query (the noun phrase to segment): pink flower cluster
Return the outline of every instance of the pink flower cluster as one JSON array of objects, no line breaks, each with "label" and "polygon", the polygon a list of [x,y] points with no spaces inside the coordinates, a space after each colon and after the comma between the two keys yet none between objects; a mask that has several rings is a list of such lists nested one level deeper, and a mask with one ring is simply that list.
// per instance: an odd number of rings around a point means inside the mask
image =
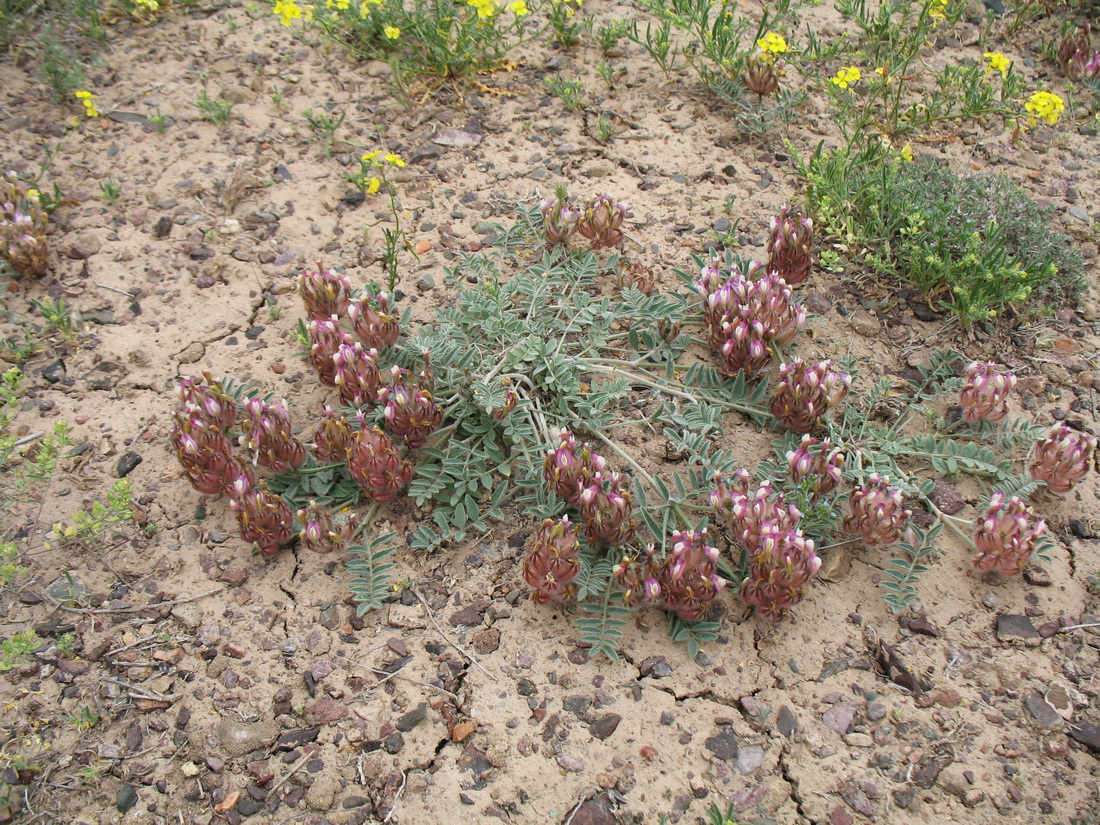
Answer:
[{"label": "pink flower cluster", "polygon": [[806,310],[793,300],[791,287],[777,274],[769,274],[757,280],[756,276],[761,270],[760,263],[749,262],[730,268],[724,275],[721,267],[715,263],[705,268],[695,285],[704,302],[704,319],[709,343],[722,357],[722,374],[734,375],[743,370],[748,375],[755,375],[767,366],[771,358],[773,346],[785,346],[793,342],[799,330],[805,325]]},{"label": "pink flower cluster", "polygon": [[658,562],[653,546],[646,547],[644,559],[637,554],[624,556],[613,569],[613,574],[624,588],[626,603],[635,604],[644,600],[674,612],[682,619],[692,621],[702,619],[711,603],[726,585],[726,581],[717,575],[718,549],[706,543],[706,530],[697,531],[677,531],[670,537],[671,547],[664,561]]},{"label": "pink flower cluster", "polygon": [[561,443],[544,459],[544,475],[549,486],[556,494],[580,512],[586,538],[590,543],[614,546],[625,544],[633,538],[637,525],[633,517],[633,494],[618,472],[610,471],[604,458],[579,445],[570,432],[566,431],[560,435]]},{"label": "pink flower cluster", "polygon": [[880,546],[889,544],[897,540],[904,530],[912,513],[904,506],[901,492],[889,485],[889,479],[872,472],[867,478],[864,484],[854,490],[850,498],[851,514],[843,521],[842,530],[860,537],[869,546]]},{"label": "pink flower cluster", "polygon": [[969,423],[975,423],[981,420],[996,422],[1004,418],[1008,413],[1007,398],[1018,381],[1011,371],[1002,371],[995,363],[973,362],[967,368],[963,385],[960,392],[960,402],[962,409],[962,419]]},{"label": "pink flower cluster", "polygon": [[738,470],[731,485],[727,485],[721,475],[715,478],[715,487],[710,496],[711,507],[726,523],[745,548],[750,562],[749,574],[742,584],[740,595],[742,600],[768,621],[776,622],[805,597],[805,585],[819,570],[821,562],[814,550],[814,541],[806,539],[798,525],[802,514],[767,482],[754,487],[752,478],[747,471]]},{"label": "pink flower cluster", "polygon": [[978,554],[974,561],[975,568],[982,571],[993,571],[1005,575],[1016,575],[1022,572],[1031,558],[1038,542],[1046,533],[1045,521],[1036,521],[1033,513],[1021,499],[1014,497],[1007,499],[1002,491],[995,491],[986,509],[975,524],[974,539]]},{"label": "pink flower cluster", "polygon": [[48,271],[48,248],[46,240],[48,217],[41,205],[37,194],[22,185],[14,171],[10,171],[0,178],[0,258],[4,259],[19,276],[41,276]]},{"label": "pink flower cluster", "polygon": [[847,395],[851,386],[851,376],[833,370],[831,361],[824,361],[810,364],[800,361],[782,364],[779,369],[780,381],[770,401],[770,409],[773,415],[786,426],[796,432],[807,433],[814,429],[830,408],[840,403]]},{"label": "pink flower cluster", "polygon": [[591,199],[579,207],[573,206],[570,199],[562,196],[544,201],[540,207],[546,240],[549,245],[563,245],[575,234],[587,240],[591,249],[596,250],[619,245],[623,239],[622,224],[629,214],[629,207],[604,193]]}]

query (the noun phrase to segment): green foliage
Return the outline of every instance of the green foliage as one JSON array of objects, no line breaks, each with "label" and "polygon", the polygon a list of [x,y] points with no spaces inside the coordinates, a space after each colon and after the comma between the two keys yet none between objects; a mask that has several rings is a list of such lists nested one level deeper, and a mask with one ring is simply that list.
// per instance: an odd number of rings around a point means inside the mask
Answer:
[{"label": "green foliage", "polygon": [[6,672],[17,668],[29,663],[32,654],[43,646],[33,627],[27,628],[6,639],[0,640],[0,672]]},{"label": "green foliage", "polygon": [[121,185],[109,176],[107,180],[100,182],[100,192],[102,198],[112,205],[117,202],[121,195]]},{"label": "green foliage", "polygon": [[884,568],[885,577],[880,586],[886,591],[881,597],[894,614],[899,613],[910,605],[918,596],[916,588],[920,576],[928,570],[926,563],[936,550],[934,542],[943,528],[942,523],[937,523],[926,531],[911,525],[913,539],[908,541],[906,536],[896,544],[904,556],[889,560]]},{"label": "green foliage", "polygon": [[[463,78],[499,67],[513,48],[530,40],[539,29],[533,22],[529,25],[540,5],[534,0],[530,4],[511,2],[500,8],[494,3],[468,3],[463,0],[414,0],[410,4],[397,0],[368,0],[352,3],[342,2],[314,5],[312,20],[325,34],[361,57],[388,60],[394,68],[394,84],[411,99],[411,90],[406,77]],[[289,26],[291,18],[283,17]]]},{"label": "green foliage", "polygon": [[50,89],[56,102],[61,103],[72,102],[74,93],[84,86],[84,66],[56,34],[50,26],[45,26],[37,39],[41,50],[39,74],[40,78]]},{"label": "green foliage", "polygon": [[343,123],[346,117],[346,113],[341,113],[339,117],[335,118],[327,114],[315,113],[310,109],[306,109],[301,114],[321,137],[324,153],[330,156],[335,133]]},{"label": "green foliage", "polygon": [[44,297],[39,300],[32,300],[31,303],[39,312],[46,324],[45,334],[58,334],[65,342],[72,342],[76,336],[76,328],[71,309],[65,302],[63,297],[54,298]]},{"label": "green foliage", "polygon": [[577,80],[567,80],[559,75],[553,75],[544,78],[544,84],[549,92],[560,99],[567,111],[574,111],[580,108],[583,102],[584,90],[584,82]]},{"label": "green foliage", "polygon": [[668,628],[670,637],[674,642],[686,643],[688,655],[692,658],[696,657],[701,649],[700,645],[716,640],[718,632],[721,628],[721,624],[716,622],[696,621],[685,621],[674,613],[668,613]]},{"label": "green foliage", "polygon": [[821,148],[800,168],[807,181],[807,197],[821,227],[850,251],[869,249],[865,262],[878,272],[894,276],[927,294],[931,300],[954,313],[964,327],[1009,312],[1041,312],[1056,304],[1077,299],[1084,289],[1081,255],[1065,237],[1047,227],[1050,210],[1042,208],[1006,176],[958,177],[939,162],[920,160],[908,164],[892,156],[884,147],[873,142],[854,148],[849,146],[826,154]]},{"label": "green foliage", "polygon": [[131,495],[132,491],[130,480],[123,478],[116,481],[108,492],[106,505],[100,501],[93,502],[90,510],[82,510],[72,513],[72,525],[67,527],[55,526],[55,532],[65,538],[73,537],[86,541],[102,536],[110,526],[131,520],[133,516]]},{"label": "green foliage", "polygon": [[229,101],[221,99],[210,99],[206,88],[199,91],[195,105],[200,113],[200,118],[211,122],[219,126],[224,125],[231,119],[233,104]]},{"label": "green foliage", "polygon": [[395,537],[396,533],[389,533],[373,538],[368,548],[358,544],[347,549],[352,556],[347,563],[348,570],[353,576],[350,582],[350,589],[353,597],[358,604],[357,615],[362,615],[371,610],[381,608],[386,597],[392,594],[391,582],[394,565],[389,559],[393,552],[393,546],[388,542]]},{"label": "green foliage", "polygon": [[281,474],[270,480],[268,485],[272,492],[280,494],[294,513],[311,501],[333,510],[349,507],[358,503],[362,496],[362,488],[348,473],[346,464],[320,464],[310,455],[303,466]]},{"label": "green foliage", "polygon": [[89,730],[99,723],[100,717],[92,708],[85,705],[80,707],[76,712],[68,714],[62,714],[60,717],[61,721],[65,722],[80,731],[84,731]]}]

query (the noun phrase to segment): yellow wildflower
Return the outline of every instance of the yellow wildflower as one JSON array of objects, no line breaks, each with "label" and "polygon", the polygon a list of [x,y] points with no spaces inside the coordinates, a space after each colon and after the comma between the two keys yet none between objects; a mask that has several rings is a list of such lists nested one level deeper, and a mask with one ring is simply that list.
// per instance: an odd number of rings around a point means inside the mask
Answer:
[{"label": "yellow wildflower", "polygon": [[382,150],[376,150],[362,155],[361,158],[362,161],[370,163],[374,163],[376,157],[382,154]]},{"label": "yellow wildflower", "polygon": [[902,159],[906,162],[913,162],[913,156],[911,146],[908,142],[901,149],[899,154]]},{"label": "yellow wildflower", "polygon": [[396,154],[392,153],[387,153],[384,158],[384,160],[392,165],[400,167],[406,166],[406,162]]},{"label": "yellow wildflower", "polygon": [[1058,95],[1044,91],[1039,91],[1034,93],[1025,105],[1025,110],[1030,113],[1029,121],[1030,125],[1035,125],[1040,118],[1050,125],[1056,124],[1065,107],[1064,101]]},{"label": "yellow wildflower", "polygon": [[490,18],[495,14],[497,10],[493,0],[467,0],[467,5],[474,7],[477,11],[478,17],[482,19]]},{"label": "yellow wildflower", "polygon": [[280,22],[285,26],[291,26],[293,20],[302,18],[302,10],[294,0],[276,0],[273,6],[274,13],[280,17]]},{"label": "yellow wildflower", "polygon": [[380,187],[380,181],[377,177],[373,177],[367,180],[367,189],[366,187],[367,194],[374,194],[378,192]]},{"label": "yellow wildflower", "polygon": [[775,32],[768,32],[756,42],[757,47],[767,55],[773,58],[783,54],[788,51],[788,44],[784,37]]},{"label": "yellow wildflower", "polygon": [[363,0],[359,7],[359,13],[361,18],[365,18],[369,15],[371,5],[381,5],[384,0]]},{"label": "yellow wildflower", "polygon": [[90,118],[94,118],[99,116],[99,112],[94,101],[95,96],[90,92],[83,90],[75,92],[75,96],[81,101],[85,109],[86,116]]},{"label": "yellow wildflower", "polygon": [[31,188],[26,191],[26,195],[29,199],[38,200],[40,197],[40,193],[37,189]]},{"label": "yellow wildflower", "polygon": [[988,64],[986,70],[986,76],[990,75],[995,72],[999,72],[1003,78],[1007,76],[1007,72],[1012,62],[1002,53],[996,52],[986,52],[982,54],[987,60]]},{"label": "yellow wildflower", "polygon": [[859,68],[854,66],[849,67],[843,67],[839,69],[835,77],[831,79],[832,83],[842,89],[847,89],[860,80],[862,76]]},{"label": "yellow wildflower", "polygon": [[528,14],[529,10],[524,0],[513,0],[513,2],[509,3],[507,7],[516,17],[521,17]]},{"label": "yellow wildflower", "polygon": [[400,37],[401,31],[399,28],[388,24],[384,29],[384,33],[387,38],[394,41]]},{"label": "yellow wildflower", "polygon": [[946,17],[947,0],[931,0],[928,7],[928,16],[937,23],[944,21]]},{"label": "yellow wildflower", "polygon": [[159,10],[160,6],[158,0],[135,0],[135,4],[140,7],[142,7],[151,12],[155,12]]}]

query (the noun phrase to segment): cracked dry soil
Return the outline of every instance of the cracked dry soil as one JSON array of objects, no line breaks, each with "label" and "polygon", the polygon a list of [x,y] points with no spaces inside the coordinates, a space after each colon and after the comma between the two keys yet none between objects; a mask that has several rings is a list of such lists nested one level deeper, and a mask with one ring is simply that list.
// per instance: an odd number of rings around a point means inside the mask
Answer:
[{"label": "cracked dry soil", "polygon": [[[520,581],[521,549],[534,524],[519,512],[488,535],[429,557],[401,547],[398,576],[410,584],[381,611],[356,618],[342,560],[289,550],[263,561],[241,542],[228,507],[189,488],[167,444],[176,378],[205,370],[251,382],[290,401],[302,427],[327,398],[290,336],[300,314],[293,277],[314,260],[342,267],[356,285],[380,278],[382,202],[354,203],[339,175],[379,140],[411,161],[396,177],[420,261],[404,261],[399,285],[418,325],[453,298],[442,271],[458,251],[481,248],[486,220],[508,222],[512,204],[542,197],[561,179],[579,194],[606,190],[632,205],[631,233],[668,290],[732,201],[744,254],[761,256],[769,215],[800,190],[781,140],[743,141],[687,75],[665,85],[631,46],[621,58],[626,78],[615,95],[572,115],[542,91],[549,52],[524,55],[521,69],[492,78],[506,93],[400,107],[387,92],[387,66],[349,63],[336,49],[290,38],[271,14],[257,20],[230,6],[118,32],[93,79],[105,116],[68,133],[53,173],[71,202],[54,216],[55,270],[44,280],[15,285],[5,298],[3,335],[40,334],[30,299],[63,295],[87,327],[75,347],[50,343],[25,365],[30,391],[15,426],[36,432],[60,417],[74,425],[76,444],[34,525],[26,575],[4,599],[3,638],[32,625],[45,640],[72,632],[76,655],[58,658],[50,646],[0,684],[8,782],[23,801],[6,816],[64,823],[511,822],[701,822],[710,804],[732,804],[741,822],[957,822],[1098,823],[1100,607],[1087,577],[1100,567],[1095,473],[1069,496],[1040,504],[1058,540],[1052,564],[1017,581],[987,581],[973,572],[963,546],[945,536],[915,611],[893,617],[876,586],[887,557],[873,550],[835,551],[788,622],[772,627],[745,615],[728,593],[720,599],[721,635],[694,659],[667,638],[663,616],[641,611],[631,620],[618,663],[588,657],[564,608],[532,605]],[[1098,343],[1095,296],[1017,335],[961,337],[938,320],[920,321],[890,285],[816,271],[803,290],[820,310],[797,350],[806,359],[852,354],[873,374],[924,364],[933,348],[958,347],[968,358],[1001,358],[1022,378],[1012,409],[1046,423],[1068,413],[1095,429]],[[1070,203],[1095,204],[1100,141],[1069,124],[1014,145],[1003,131],[964,132],[920,147],[963,173],[1004,172],[1050,203],[1087,257],[1094,287],[1095,236]],[[3,64],[3,156],[8,168],[35,168],[72,113],[51,104],[27,70]],[[126,469],[139,507],[137,522],[98,546],[44,546],[46,527],[96,498]],[[789,136],[800,152],[835,138],[824,102],[812,96]],[[732,415],[719,442],[753,463],[768,451],[771,437]],[[349,115],[329,157],[298,113],[307,107]],[[654,472],[671,463],[641,424],[619,432],[637,460]],[[203,85],[234,104],[232,121],[221,129],[198,119],[192,102]],[[425,514],[405,500],[385,509],[373,528],[410,533]],[[587,121],[602,106],[621,115],[620,134],[606,147],[589,136]],[[596,89],[595,50],[584,46],[556,62]],[[111,174],[123,187],[117,204],[98,199],[96,183]],[[442,127],[475,135],[464,148],[432,142]],[[937,45],[933,60],[966,52],[962,35]],[[979,489],[960,483],[966,517],[982,504]],[[100,719],[85,729],[62,720],[86,707]],[[598,16],[629,16],[629,10],[607,1],[589,10]],[[842,21],[816,8],[821,32],[835,35]],[[174,120],[162,134],[146,118],[159,108]],[[899,687],[897,661],[924,690]],[[80,606],[66,600],[75,586],[88,594]],[[19,772],[15,755],[39,770]]]}]

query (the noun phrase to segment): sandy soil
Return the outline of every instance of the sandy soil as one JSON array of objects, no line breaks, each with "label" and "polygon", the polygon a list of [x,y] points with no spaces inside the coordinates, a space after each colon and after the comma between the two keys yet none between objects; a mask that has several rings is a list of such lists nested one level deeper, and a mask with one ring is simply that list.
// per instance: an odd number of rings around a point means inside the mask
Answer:
[{"label": "sandy soil", "polygon": [[[404,108],[389,95],[385,64],[353,64],[337,49],[290,36],[271,14],[256,20],[232,7],[120,31],[90,79],[105,115],[74,130],[26,69],[1,64],[4,168],[36,168],[46,143],[65,138],[52,174],[71,202],[54,215],[55,267],[46,279],[13,285],[4,300],[3,336],[41,329],[30,299],[64,296],[84,328],[75,346],[52,340],[24,366],[30,390],[16,425],[34,433],[61,419],[72,423],[80,455],[67,458],[28,540],[27,573],[3,599],[2,637],[33,625],[45,639],[71,631],[76,653],[59,659],[51,646],[0,683],[5,755],[30,754],[39,773],[16,778],[26,821],[91,823],[482,822],[701,822],[710,804],[733,805],[741,822],[993,822],[1094,823],[1100,821],[1096,725],[1100,724],[1100,604],[1088,578],[1100,565],[1097,477],[1039,506],[1058,540],[1052,563],[1019,580],[988,581],[974,571],[965,548],[946,533],[915,610],[894,617],[879,598],[884,553],[838,548],[789,621],[771,627],[722,596],[720,637],[694,658],[667,637],[663,615],[641,611],[631,622],[618,663],[589,656],[563,608],[532,604],[519,571],[523,544],[535,523],[519,514],[487,535],[431,557],[402,548],[398,575],[412,584],[381,611],[356,618],[343,561],[292,549],[264,561],[242,542],[226,503],[198,495],[185,481],[168,442],[177,378],[204,370],[249,381],[291,403],[302,423],[328,398],[291,338],[302,309],[293,288],[297,271],[317,260],[342,267],[355,284],[381,280],[381,200],[351,204],[341,178],[361,152],[383,145],[411,160],[397,179],[421,259],[404,263],[399,283],[418,325],[452,298],[442,270],[457,250],[478,251],[483,220],[509,222],[512,204],[545,196],[562,179],[579,194],[605,190],[631,203],[634,235],[668,290],[720,220],[739,217],[745,254],[764,255],[765,226],[777,207],[801,192],[781,136],[760,145],[742,140],[687,73],[665,84],[634,46],[624,46],[620,90],[598,101],[597,48],[525,54],[520,69],[491,78],[506,95],[473,91]],[[933,347],[1006,360],[1022,379],[1011,408],[1044,424],[1069,413],[1096,431],[1097,295],[1023,330],[972,336],[914,317],[889,284],[817,271],[802,289],[827,308],[796,349],[804,359],[853,354],[870,375],[924,363]],[[1068,122],[1014,145],[1005,131],[965,130],[916,150],[943,157],[957,172],[1004,172],[1050,203],[1092,266],[1099,143],[1094,130]],[[129,472],[140,520],[97,546],[50,543],[47,527],[105,492],[134,454],[141,462]],[[551,56],[564,75],[586,80],[591,105],[569,114],[541,86]],[[812,97],[788,136],[800,150],[835,138],[824,101]],[[747,466],[766,454],[770,439],[733,415],[719,443],[743,453]],[[886,678],[876,663],[884,641],[929,688],[918,697]],[[308,108],[347,114],[330,157],[299,111]],[[236,104],[226,127],[200,120],[193,103],[201,87]],[[592,139],[589,123],[601,108],[621,114],[621,133],[606,147]],[[479,135],[477,145],[450,148],[431,142],[443,127]],[[377,521],[410,532],[422,514],[407,504]],[[86,729],[62,719],[87,706],[100,720]],[[114,205],[97,196],[108,175],[123,187]],[[928,56],[936,62],[965,51],[963,36]],[[982,505],[978,488],[959,483],[970,516]],[[593,2],[593,14],[623,17],[622,6]],[[145,119],[159,111],[174,121],[163,133]],[[639,447],[639,458],[656,469],[666,458]],[[67,601],[76,587],[89,594],[83,607]],[[1034,74],[1060,81],[1039,58]],[[819,8],[825,32],[840,20]]]}]

